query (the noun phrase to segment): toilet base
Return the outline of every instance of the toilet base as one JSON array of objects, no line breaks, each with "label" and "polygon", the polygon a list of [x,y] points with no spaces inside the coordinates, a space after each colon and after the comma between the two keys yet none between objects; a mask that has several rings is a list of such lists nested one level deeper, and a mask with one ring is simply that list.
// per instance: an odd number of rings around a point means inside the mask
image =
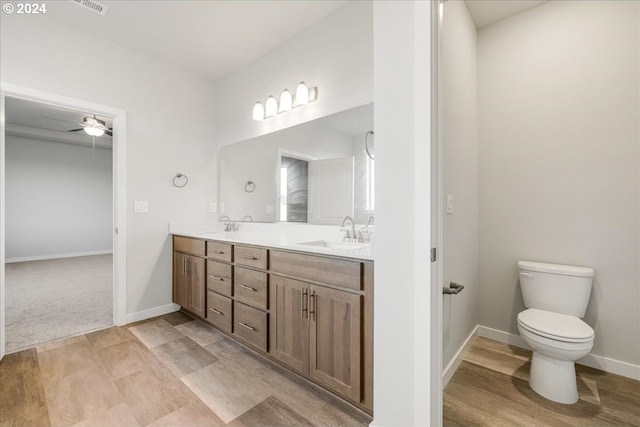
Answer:
[{"label": "toilet base", "polygon": [[552,401],[564,404],[575,404],[578,400],[578,395],[574,361],[564,361],[550,358],[534,351],[532,357],[529,382],[532,389],[540,395]]}]

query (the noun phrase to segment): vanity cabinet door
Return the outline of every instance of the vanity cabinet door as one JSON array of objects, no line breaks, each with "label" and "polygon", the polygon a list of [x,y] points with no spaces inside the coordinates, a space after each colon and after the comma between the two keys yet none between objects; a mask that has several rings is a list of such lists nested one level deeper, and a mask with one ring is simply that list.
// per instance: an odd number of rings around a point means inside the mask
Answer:
[{"label": "vanity cabinet door", "polygon": [[189,277],[187,271],[187,255],[179,253],[174,253],[174,262],[173,271],[174,275],[173,286],[173,302],[183,307],[187,307],[187,295],[189,283]]},{"label": "vanity cabinet door", "polygon": [[191,256],[187,256],[188,283],[187,302],[186,308],[193,313],[201,317],[205,317],[205,301],[206,297],[205,274],[205,259]]},{"label": "vanity cabinet door", "polygon": [[299,281],[271,275],[270,280],[270,305],[271,309],[270,326],[270,354],[277,359],[293,369],[303,373],[308,373],[309,359],[309,321],[308,302],[309,284]]},{"label": "vanity cabinet door", "polygon": [[310,342],[310,362],[309,373],[310,377],[341,394],[347,396],[355,401],[360,401],[361,393],[361,296],[359,295],[314,285],[310,285],[309,302]]}]

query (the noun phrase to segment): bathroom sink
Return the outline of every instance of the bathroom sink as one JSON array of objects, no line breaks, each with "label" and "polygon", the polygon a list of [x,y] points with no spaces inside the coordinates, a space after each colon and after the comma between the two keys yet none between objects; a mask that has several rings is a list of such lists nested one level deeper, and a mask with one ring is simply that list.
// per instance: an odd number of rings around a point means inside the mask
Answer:
[{"label": "bathroom sink", "polygon": [[297,244],[303,245],[319,247],[343,251],[355,251],[364,248],[370,247],[370,244],[364,243],[360,243],[337,241],[318,240],[316,241],[302,242]]}]

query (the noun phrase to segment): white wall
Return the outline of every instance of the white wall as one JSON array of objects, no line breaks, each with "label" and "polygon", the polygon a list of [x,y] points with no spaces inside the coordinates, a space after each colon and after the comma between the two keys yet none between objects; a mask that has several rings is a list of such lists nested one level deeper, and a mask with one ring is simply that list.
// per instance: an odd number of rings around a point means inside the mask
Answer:
[{"label": "white wall", "polygon": [[73,254],[109,253],[112,249],[112,151],[103,149],[93,150],[89,147],[11,136],[6,137],[6,229],[5,242],[8,261],[17,260],[52,258]]},{"label": "white wall", "polygon": [[479,322],[479,306],[477,302],[480,294],[478,274],[478,140],[477,39],[475,26],[463,1],[449,1],[444,4],[443,26],[441,34],[441,63],[442,83],[443,187],[444,197],[451,194],[454,198],[454,213],[443,215],[443,281],[446,287],[452,281],[466,286],[460,294],[443,297],[443,363],[445,367],[452,361],[458,350]]},{"label": "white wall", "polygon": [[[171,65],[56,22],[46,15],[25,19],[21,16],[1,14],[1,73],[2,81],[125,110],[127,114],[127,195],[129,212],[127,219],[127,313],[133,313],[171,303],[171,241],[168,234],[168,222],[197,223],[214,222],[214,214],[208,213],[209,203],[215,200],[216,154],[213,100],[215,96],[213,84],[199,76],[178,69]],[[181,189],[172,187],[171,179],[178,171],[189,176],[189,185]],[[133,200],[148,200],[150,213],[145,215],[133,215]],[[99,51],[100,59],[89,58],[81,53]]]},{"label": "white wall", "polygon": [[[345,5],[256,61],[217,83],[217,140],[220,145],[238,142],[317,118],[369,103],[373,100],[373,76],[372,3],[368,1],[356,1]],[[319,93],[317,101],[284,114],[260,122],[252,120],[252,107],[258,101],[264,103],[269,95],[279,96],[285,87],[294,92],[299,80],[311,86],[317,86]]]},{"label": "white wall", "polygon": [[441,406],[434,391],[438,389],[440,373],[432,377],[432,363],[438,359],[432,339],[432,302],[440,290],[430,285],[429,249],[431,240],[430,229],[430,86],[430,1],[375,1],[374,6],[374,45],[376,161],[376,203],[374,345],[374,426],[440,425]]},{"label": "white wall", "polygon": [[596,275],[588,309],[584,320],[595,329],[594,354],[640,365],[639,186],[640,105],[639,86],[639,1],[572,1],[568,2],[549,2],[482,29],[479,33],[479,146],[481,325],[517,334],[516,314],[524,308],[517,278],[516,261],[523,259],[595,267]]}]

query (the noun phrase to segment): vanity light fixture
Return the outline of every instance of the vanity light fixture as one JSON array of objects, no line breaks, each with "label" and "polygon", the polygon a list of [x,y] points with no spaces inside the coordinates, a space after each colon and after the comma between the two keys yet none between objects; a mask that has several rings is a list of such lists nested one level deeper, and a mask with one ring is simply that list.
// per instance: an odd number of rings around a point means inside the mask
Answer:
[{"label": "vanity light fixture", "polygon": [[284,89],[280,97],[279,113],[289,111],[292,109],[293,105],[293,98],[290,92],[286,89]]},{"label": "vanity light fixture", "polygon": [[295,103],[296,106],[300,106],[309,103],[309,89],[304,82],[300,82],[298,85],[296,90]]},{"label": "vanity light fixture", "polygon": [[273,117],[278,114],[290,111],[294,108],[304,105],[317,100],[318,96],[318,91],[317,87],[313,87],[309,88],[305,83],[301,81],[296,88],[295,97],[286,87],[281,94],[279,103],[273,95],[269,96],[264,105],[259,101],[253,106],[253,119],[257,121],[261,121],[267,118]]},{"label": "vanity light fixture", "polygon": [[265,110],[262,104],[258,101],[254,106],[253,111],[253,120],[260,121],[264,120],[265,116]]},{"label": "vanity light fixture", "polygon": [[278,112],[278,105],[276,100],[272,95],[267,99],[265,109],[265,118],[267,118],[275,116]]}]

